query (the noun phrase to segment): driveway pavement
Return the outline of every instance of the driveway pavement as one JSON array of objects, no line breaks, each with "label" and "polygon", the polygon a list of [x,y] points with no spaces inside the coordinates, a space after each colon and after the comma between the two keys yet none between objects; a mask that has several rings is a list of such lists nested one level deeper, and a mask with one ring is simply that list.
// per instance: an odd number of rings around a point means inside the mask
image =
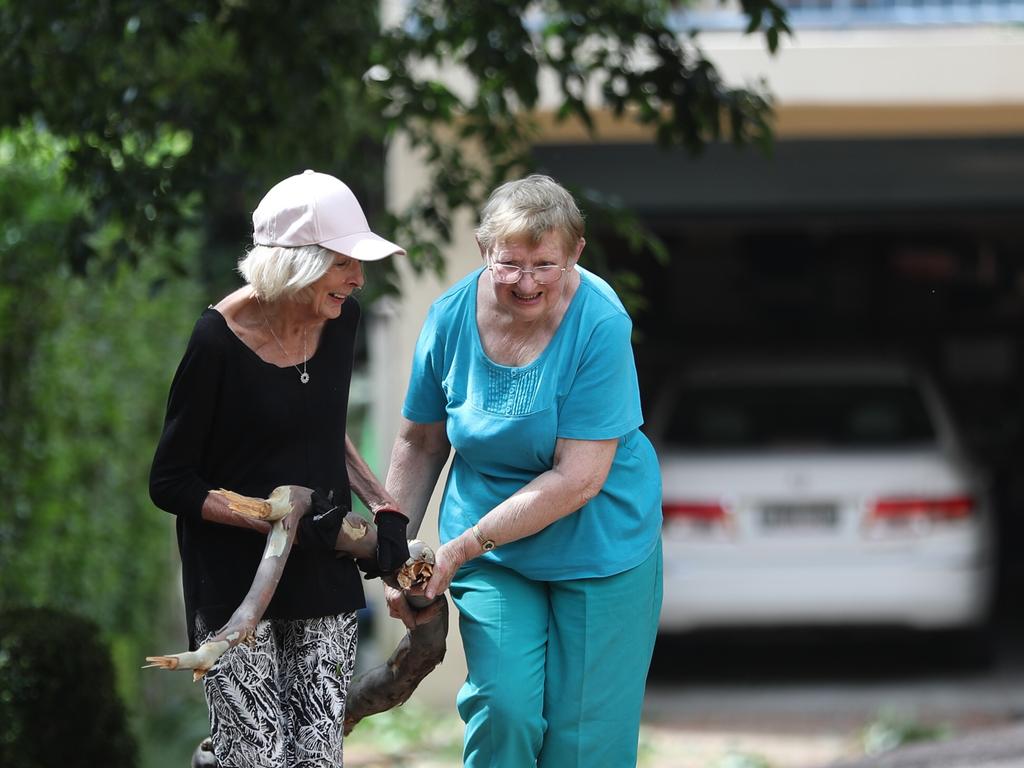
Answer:
[{"label": "driveway pavement", "polygon": [[981,729],[964,736],[940,742],[907,746],[873,758],[842,761],[832,764],[831,768],[1024,768],[1024,723],[998,728]]},{"label": "driveway pavement", "polygon": [[[756,765],[755,757],[775,768],[1024,768],[1024,645],[1017,636],[1006,638],[996,665],[981,669],[957,662],[954,652],[912,642],[867,637],[843,643],[813,635],[799,638],[708,639],[703,643],[659,643],[645,704],[645,733],[650,768],[713,768],[729,752],[737,757],[736,765]],[[947,740],[908,747],[869,759],[863,758],[867,747],[907,736],[916,731]]]},{"label": "driveway pavement", "polygon": [[[659,642],[645,700],[639,768],[965,768],[1024,768],[1024,634],[1007,638],[997,664],[985,670],[956,663],[946,652],[917,643],[889,642],[875,638],[852,638],[840,643],[815,635],[798,637],[712,638],[696,643]],[[414,698],[402,708],[366,721],[346,743],[346,764],[356,768],[457,768],[462,729],[452,707],[419,709]],[[866,759],[865,748],[924,729],[946,736],[945,740],[909,746]]]}]

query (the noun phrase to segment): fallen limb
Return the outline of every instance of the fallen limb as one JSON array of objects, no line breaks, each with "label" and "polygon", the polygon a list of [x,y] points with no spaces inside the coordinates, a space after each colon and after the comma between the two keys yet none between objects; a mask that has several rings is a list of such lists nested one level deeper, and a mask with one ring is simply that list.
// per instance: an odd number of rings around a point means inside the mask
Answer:
[{"label": "fallen limb", "polygon": [[[267,500],[244,496],[224,489],[210,492],[224,497],[232,511],[250,518],[272,523],[262,558],[249,592],[223,628],[196,650],[175,654],[145,657],[149,663],[142,668],[192,669],[194,680],[199,680],[227,650],[250,639],[272,598],[282,575],[302,516],[307,512],[308,505],[295,498],[292,486],[282,486],[275,489]],[[335,545],[337,552],[360,558],[373,558],[376,546],[376,536],[373,527],[357,514],[348,513],[342,522]]]},{"label": "fallen limb", "polygon": [[352,680],[347,697],[344,730],[346,735],[364,718],[393,708],[406,702],[418,685],[444,659],[448,626],[448,610],[446,597],[442,595],[430,600],[421,595],[409,593],[425,586],[431,574],[434,554],[422,541],[414,540],[409,543],[410,559],[396,576],[392,585],[402,589],[415,609],[423,609],[434,603],[438,604],[437,613],[430,619],[408,631],[386,662],[363,673]]},{"label": "fallen limb", "polygon": [[194,680],[199,680],[227,650],[251,638],[276,589],[295,538],[298,522],[306,511],[308,505],[293,502],[293,493],[290,486],[283,486],[274,490],[267,500],[254,499],[223,490],[212,491],[225,497],[232,511],[272,523],[262,558],[249,591],[223,628],[196,650],[175,654],[145,657],[149,663],[142,668],[158,667],[164,669],[192,669]]},{"label": "fallen limb", "polygon": [[[431,601],[421,595],[407,593],[422,587],[429,580],[433,557],[432,551],[421,541],[409,541],[410,559],[395,577],[389,577],[391,585],[403,589],[414,608],[421,609],[438,604],[437,613],[425,622],[408,631],[388,659],[383,663],[354,677],[349,687],[343,728],[346,736],[364,718],[387,711],[406,702],[419,684],[444,658],[448,625],[448,607],[446,598],[442,595]],[[208,736],[195,748],[190,768],[218,768],[211,740]]]},{"label": "fallen limb", "polygon": [[[412,540],[409,544],[410,558],[396,575],[387,577],[389,585],[403,590],[414,607],[421,609],[437,603],[435,614],[407,633],[386,662],[357,676],[350,685],[344,726],[347,735],[360,720],[404,703],[422,680],[444,658],[448,621],[447,601],[443,595],[431,601],[417,593],[431,577],[434,553],[422,541]],[[289,485],[276,489],[267,500],[243,496],[223,489],[213,491],[226,499],[231,510],[248,517],[272,523],[263,556],[249,591],[226,625],[196,651],[148,657],[146,666],[167,669],[193,669],[193,680],[199,680],[225,651],[251,638],[274,593],[293,545],[299,521],[308,507],[294,498]],[[358,514],[349,513],[343,520],[335,545],[337,553],[358,558],[374,558],[376,551],[376,529]],[[197,768],[214,768],[217,764],[207,738],[195,750],[192,764]]]}]

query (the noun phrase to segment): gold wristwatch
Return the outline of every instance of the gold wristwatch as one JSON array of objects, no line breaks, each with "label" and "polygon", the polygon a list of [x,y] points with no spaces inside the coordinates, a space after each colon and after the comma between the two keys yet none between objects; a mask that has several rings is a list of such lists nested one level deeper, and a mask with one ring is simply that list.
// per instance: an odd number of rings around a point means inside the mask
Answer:
[{"label": "gold wristwatch", "polygon": [[484,552],[488,552],[494,549],[496,546],[495,542],[491,539],[485,539],[476,523],[472,527],[472,532],[484,551]]}]

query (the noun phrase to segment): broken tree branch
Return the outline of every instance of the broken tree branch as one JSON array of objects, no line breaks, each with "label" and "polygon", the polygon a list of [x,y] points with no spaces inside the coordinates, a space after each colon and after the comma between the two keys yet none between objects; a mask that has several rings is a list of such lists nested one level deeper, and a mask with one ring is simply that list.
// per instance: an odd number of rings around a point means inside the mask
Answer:
[{"label": "broken tree branch", "polygon": [[147,657],[148,664],[144,668],[155,667],[166,669],[193,669],[193,680],[199,680],[227,650],[251,638],[275,591],[294,541],[298,523],[309,506],[293,500],[294,493],[292,486],[282,486],[275,489],[267,500],[252,499],[221,489],[213,492],[225,497],[232,511],[254,518],[273,522],[261,560],[248,593],[223,628],[196,650],[177,654]]},{"label": "broken tree branch", "polygon": [[[422,609],[437,604],[434,613],[406,635],[385,663],[357,676],[350,684],[344,726],[345,735],[363,718],[388,710],[405,702],[425,676],[443,660],[448,626],[447,599],[442,595],[431,601],[419,594],[431,576],[434,562],[432,549],[418,539],[409,542],[410,557],[396,575],[386,577],[387,583],[402,590],[415,608]],[[309,508],[296,486],[277,487],[267,500],[248,497],[223,489],[213,491],[226,499],[231,510],[249,518],[272,522],[262,560],[249,591],[226,625],[194,652],[147,657],[148,666],[169,669],[193,669],[193,680],[199,680],[225,651],[251,637],[275,591],[295,539],[299,521]],[[376,529],[367,521],[355,513],[348,513],[341,523],[335,547],[339,554],[361,558],[374,558],[376,554]],[[207,738],[193,754],[193,766],[216,766],[210,742]]]},{"label": "broken tree branch", "polygon": [[351,683],[347,697],[344,730],[346,735],[364,718],[393,708],[406,702],[418,685],[444,659],[448,626],[447,598],[442,594],[430,600],[414,591],[424,588],[432,573],[433,553],[421,540],[409,541],[410,559],[393,579],[386,579],[392,586],[402,589],[412,606],[417,609],[424,609],[434,603],[438,604],[437,613],[430,619],[408,631],[386,662],[359,675]]}]

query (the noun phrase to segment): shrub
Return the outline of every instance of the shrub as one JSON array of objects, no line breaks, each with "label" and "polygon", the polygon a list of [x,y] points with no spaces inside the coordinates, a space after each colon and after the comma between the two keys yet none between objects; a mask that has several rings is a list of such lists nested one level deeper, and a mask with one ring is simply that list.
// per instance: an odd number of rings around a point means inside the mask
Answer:
[{"label": "shrub", "polygon": [[24,608],[0,611],[0,765],[24,768],[135,768],[137,748],[128,726],[124,708],[117,695],[110,653],[93,622],[71,614],[47,608]]}]

